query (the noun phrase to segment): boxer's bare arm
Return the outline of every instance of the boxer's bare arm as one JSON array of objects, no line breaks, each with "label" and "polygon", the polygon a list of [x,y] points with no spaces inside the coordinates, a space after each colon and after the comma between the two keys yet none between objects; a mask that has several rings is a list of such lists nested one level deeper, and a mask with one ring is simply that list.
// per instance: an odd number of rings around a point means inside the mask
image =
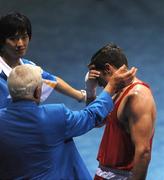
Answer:
[{"label": "boxer's bare arm", "polygon": [[145,87],[141,87],[137,89],[137,86],[135,90],[128,97],[125,106],[126,110],[125,112],[128,119],[129,123],[130,134],[135,147],[134,164],[132,172],[133,174],[132,180],[142,180],[146,179],[146,176],[149,163],[151,155],[151,146],[150,142],[153,135],[155,119],[156,117],[156,113],[155,104],[152,96],[149,90]]}]

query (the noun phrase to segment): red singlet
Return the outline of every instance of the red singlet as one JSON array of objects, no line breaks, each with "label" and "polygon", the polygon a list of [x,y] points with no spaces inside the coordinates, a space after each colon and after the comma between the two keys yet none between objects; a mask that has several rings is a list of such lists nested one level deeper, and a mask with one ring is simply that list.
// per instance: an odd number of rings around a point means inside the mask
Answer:
[{"label": "red singlet", "polygon": [[[132,141],[129,133],[125,131],[125,130],[122,125],[118,120],[117,118],[117,114],[118,108],[122,100],[134,86],[140,84],[145,86],[149,88],[150,87],[146,84],[142,82],[136,82],[129,86],[122,95],[118,101],[117,101],[113,110],[107,118],[106,122],[106,126],[99,149],[98,156],[97,158],[100,164],[100,165],[108,167],[115,169],[124,170],[130,171],[133,167],[133,161],[135,148]],[[152,139],[151,137],[150,143],[152,144]]]}]

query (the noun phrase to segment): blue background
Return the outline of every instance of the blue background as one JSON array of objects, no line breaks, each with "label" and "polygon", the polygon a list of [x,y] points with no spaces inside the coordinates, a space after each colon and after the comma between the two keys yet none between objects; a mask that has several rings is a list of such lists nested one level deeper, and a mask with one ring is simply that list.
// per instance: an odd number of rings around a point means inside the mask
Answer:
[{"label": "blue background", "polygon": [[[28,52],[26,56],[47,70],[62,78],[74,87],[78,89],[84,88],[84,77],[87,70],[87,65],[91,57],[95,51],[104,45],[109,42],[114,42],[123,48],[128,57],[130,66],[135,66],[139,69],[137,76],[150,84],[157,104],[157,116],[156,129],[153,146],[152,159],[149,168],[147,180],[164,180],[164,140],[163,136],[164,128],[164,123],[163,119],[164,115],[163,91],[164,87],[164,49],[164,38],[163,34],[164,30],[164,10],[164,0],[158,0],[84,0],[14,0],[10,1],[4,0],[0,0],[0,14],[4,14],[10,11],[17,10],[27,15],[31,20],[33,28],[33,35]],[[85,135],[75,139],[78,148],[90,172],[93,176],[97,166],[96,156],[103,130],[103,128],[93,130]],[[46,102],[63,102],[73,110],[82,108],[85,104],[81,104],[70,98],[55,92]]]}]

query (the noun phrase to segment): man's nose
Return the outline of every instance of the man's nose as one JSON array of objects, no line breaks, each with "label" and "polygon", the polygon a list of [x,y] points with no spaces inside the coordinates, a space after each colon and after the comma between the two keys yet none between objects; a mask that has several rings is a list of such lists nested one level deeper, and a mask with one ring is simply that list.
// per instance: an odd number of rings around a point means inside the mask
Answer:
[{"label": "man's nose", "polygon": [[24,45],[24,42],[22,38],[18,38],[17,41],[17,46],[21,46]]}]

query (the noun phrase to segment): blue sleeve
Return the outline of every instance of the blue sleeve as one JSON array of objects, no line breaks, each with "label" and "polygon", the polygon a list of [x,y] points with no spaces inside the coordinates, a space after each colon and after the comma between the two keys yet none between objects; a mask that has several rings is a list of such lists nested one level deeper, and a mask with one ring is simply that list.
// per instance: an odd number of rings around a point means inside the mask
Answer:
[{"label": "blue sleeve", "polygon": [[68,138],[78,136],[83,134],[87,132],[96,126],[102,124],[104,120],[104,119],[108,114],[108,113],[112,111],[113,107],[113,102],[111,97],[107,92],[103,91],[96,99],[96,100],[91,103],[86,107],[82,110],[78,111],[72,111],[67,108],[65,108],[65,112],[66,118],[65,116],[66,122],[66,138]]},{"label": "blue sleeve", "polygon": [[[56,81],[56,76],[52,75],[54,74],[48,73],[48,72],[43,70],[42,77],[44,79],[52,81]],[[22,58],[23,63],[26,64],[37,65],[35,63],[29,60]]]},{"label": "blue sleeve", "polygon": [[11,100],[11,97],[9,95],[8,86],[7,85],[7,81],[0,77],[0,108],[2,108],[6,107]]},{"label": "blue sleeve", "polygon": [[54,77],[54,75],[47,72],[43,70],[42,74],[42,78],[46,80],[48,80],[56,82],[57,80],[55,75]]},{"label": "blue sleeve", "polygon": [[[52,74],[47,72],[42,69],[42,76],[43,82],[42,89],[41,102],[45,101],[53,91],[57,84],[57,80],[56,76],[55,76]],[[22,62],[25,64],[31,64],[35,66],[37,65],[31,61],[30,61],[26,59],[22,59]]]},{"label": "blue sleeve", "polygon": [[29,60],[22,58],[22,60],[23,64],[27,64],[36,65],[35,63]]}]

